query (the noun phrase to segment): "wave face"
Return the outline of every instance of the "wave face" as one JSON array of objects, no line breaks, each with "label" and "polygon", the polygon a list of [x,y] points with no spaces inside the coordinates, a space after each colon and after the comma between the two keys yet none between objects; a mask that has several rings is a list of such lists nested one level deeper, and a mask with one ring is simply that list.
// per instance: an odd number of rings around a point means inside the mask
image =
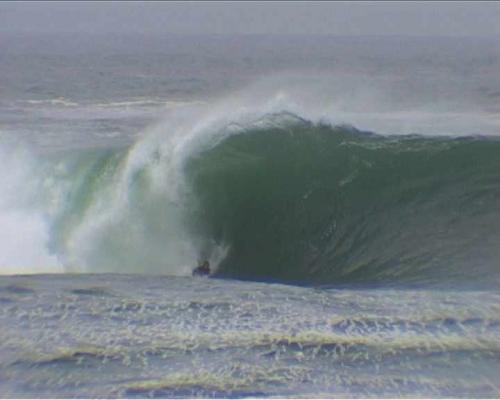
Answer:
[{"label": "wave face", "polygon": [[[131,147],[65,151],[25,162],[13,156],[10,164],[17,174],[0,177],[13,196],[2,195],[1,220],[9,222],[13,230],[2,241],[2,273],[49,272],[115,272],[187,275],[200,259],[209,259],[219,277],[319,285],[344,284],[425,284],[470,283],[499,285],[500,279],[500,174],[500,139],[492,137],[467,137],[381,136],[350,127],[311,122],[291,113],[277,112],[231,125],[217,119],[171,125],[167,135],[163,126]],[[20,252],[17,238],[21,238],[32,253]]]},{"label": "wave face", "polygon": [[293,116],[276,115],[267,117],[266,127],[248,127],[240,134],[229,136],[214,147],[189,160],[186,174],[196,195],[197,207],[190,220],[197,221],[197,231],[230,249],[219,267],[220,275],[236,278],[320,284],[349,283],[391,283],[498,282],[500,247],[500,140],[484,138],[430,138],[414,136],[384,137],[349,128],[315,124]]}]

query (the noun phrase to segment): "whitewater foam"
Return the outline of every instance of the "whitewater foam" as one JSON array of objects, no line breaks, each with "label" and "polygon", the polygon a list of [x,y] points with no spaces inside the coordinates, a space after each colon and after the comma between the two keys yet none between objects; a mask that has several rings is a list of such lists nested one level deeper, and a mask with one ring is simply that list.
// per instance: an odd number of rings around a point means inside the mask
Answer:
[{"label": "whitewater foam", "polygon": [[0,177],[0,219],[0,274],[15,274],[49,272],[62,272],[62,266],[57,257],[48,250],[47,245],[50,235],[50,219],[47,214],[50,210],[50,206],[41,194],[44,182],[36,176],[36,168],[33,157],[25,150],[17,148],[0,148],[0,157],[3,167]]}]

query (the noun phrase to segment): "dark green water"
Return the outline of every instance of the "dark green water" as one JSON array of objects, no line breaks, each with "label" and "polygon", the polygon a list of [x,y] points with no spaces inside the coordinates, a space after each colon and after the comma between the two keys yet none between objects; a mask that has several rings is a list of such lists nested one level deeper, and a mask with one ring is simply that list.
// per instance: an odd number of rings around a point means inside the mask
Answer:
[{"label": "dark green water", "polygon": [[488,282],[498,284],[500,245],[500,140],[484,138],[430,138],[414,136],[383,137],[346,128],[312,124],[297,118],[296,122],[264,129],[252,129],[224,140],[215,147],[187,161],[187,175],[194,188],[199,209],[193,220],[200,221],[200,229],[215,240],[230,246],[229,253],[220,266],[220,275],[240,278],[288,280],[311,283],[427,283]]}]

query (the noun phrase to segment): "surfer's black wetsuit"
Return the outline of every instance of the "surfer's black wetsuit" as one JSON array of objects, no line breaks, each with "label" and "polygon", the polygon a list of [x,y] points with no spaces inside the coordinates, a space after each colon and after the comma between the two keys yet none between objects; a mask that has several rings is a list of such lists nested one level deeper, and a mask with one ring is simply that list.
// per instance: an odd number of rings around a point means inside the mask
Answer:
[{"label": "surfer's black wetsuit", "polygon": [[199,266],[193,270],[193,276],[206,276],[210,274],[210,267],[208,263],[208,262],[205,263]]}]

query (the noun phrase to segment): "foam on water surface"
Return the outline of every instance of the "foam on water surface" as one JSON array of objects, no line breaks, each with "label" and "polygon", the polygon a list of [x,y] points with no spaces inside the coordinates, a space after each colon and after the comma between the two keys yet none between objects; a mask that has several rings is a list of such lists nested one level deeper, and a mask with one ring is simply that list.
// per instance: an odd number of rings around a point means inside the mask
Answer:
[{"label": "foam on water surface", "polygon": [[3,375],[2,392],[14,396],[162,397],[321,396],[412,396],[495,397],[499,393],[496,378],[500,348],[498,337],[500,326],[498,293],[483,291],[452,291],[349,289],[320,290],[277,285],[205,279],[116,275],[60,275],[7,278],[2,281],[0,296],[7,301],[1,304],[0,352]]}]

